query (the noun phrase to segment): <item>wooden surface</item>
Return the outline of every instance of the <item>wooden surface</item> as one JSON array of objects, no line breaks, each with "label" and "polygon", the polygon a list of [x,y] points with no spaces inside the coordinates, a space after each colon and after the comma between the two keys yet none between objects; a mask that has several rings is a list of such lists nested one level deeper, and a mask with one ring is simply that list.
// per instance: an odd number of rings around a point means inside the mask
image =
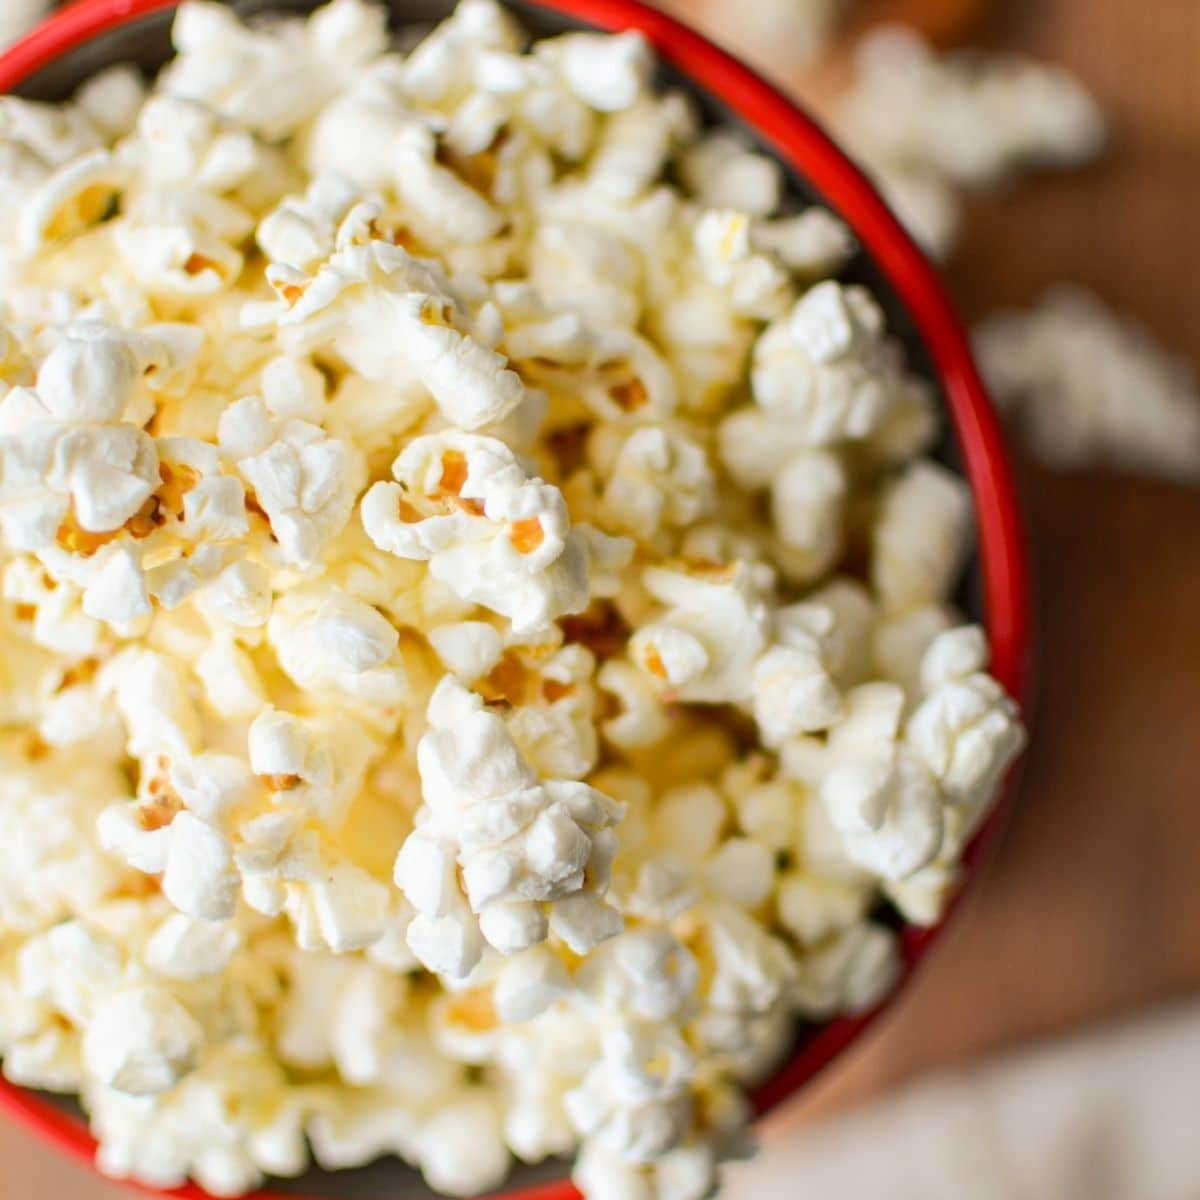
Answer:
[{"label": "wooden surface", "polygon": [[[1200,493],[1095,475],[1057,478],[1024,463],[1023,478],[1038,571],[1042,656],[1038,719],[1018,809],[1007,840],[977,895],[898,1007],[870,1037],[805,1096],[774,1119],[777,1124],[808,1121],[927,1069],[1166,1000],[1200,987],[1200,760],[1195,730],[1200,707]],[[1020,47],[1070,65],[1096,90],[1115,122],[1115,146],[1105,163],[1080,174],[1035,180],[974,203],[966,239],[953,268],[954,283],[969,316],[1002,304],[1027,302],[1052,282],[1070,278],[1096,287],[1108,300],[1141,315],[1161,336],[1200,361],[1200,1],[1190,0],[1001,0],[978,40],[990,45]],[[91,1181],[0,1126],[0,1200],[106,1200],[130,1193]]]}]

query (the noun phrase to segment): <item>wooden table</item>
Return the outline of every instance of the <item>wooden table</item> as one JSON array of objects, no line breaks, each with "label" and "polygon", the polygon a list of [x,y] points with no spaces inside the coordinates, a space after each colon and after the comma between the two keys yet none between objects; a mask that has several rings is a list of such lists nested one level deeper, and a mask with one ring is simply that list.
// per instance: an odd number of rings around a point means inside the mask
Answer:
[{"label": "wooden table", "polygon": [[[1023,463],[1023,479],[1038,572],[1042,657],[1037,727],[1016,817],[998,858],[959,922],[892,1014],[844,1061],[775,1120],[783,1124],[810,1120],[930,1068],[1166,1000],[1200,986],[1200,758],[1195,731],[1200,709],[1200,493],[1098,475],[1055,476]],[[1103,164],[1080,174],[1040,179],[973,202],[967,235],[951,273],[966,313],[972,317],[1001,304],[1027,303],[1050,283],[1070,278],[1094,286],[1110,301],[1139,314],[1166,339],[1200,362],[1200,5],[1186,0],[1001,0],[978,40],[986,45],[1018,47],[1068,64],[1096,90],[1114,120],[1114,148]],[[131,1193],[92,1181],[0,1125],[0,1200],[113,1200]]]}]

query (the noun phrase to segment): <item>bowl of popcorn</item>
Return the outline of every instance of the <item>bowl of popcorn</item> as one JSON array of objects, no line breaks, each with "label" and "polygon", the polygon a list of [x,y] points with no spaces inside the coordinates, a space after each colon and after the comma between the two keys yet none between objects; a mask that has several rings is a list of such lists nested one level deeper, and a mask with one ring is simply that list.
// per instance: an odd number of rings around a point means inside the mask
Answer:
[{"label": "bowl of popcorn", "polygon": [[280,4],[84,0],[0,59],[0,295],[0,1047],[3,1108],[113,1178],[185,1196],[470,1196],[511,1185],[524,1196],[698,1200],[714,1191],[720,1161],[744,1151],[751,1119],[801,1086],[868,1025],[933,940],[997,824],[1001,782],[1020,749],[1028,640],[1025,554],[1000,436],[959,327],[930,269],[858,172],[788,100],[692,32],[631,1]]}]

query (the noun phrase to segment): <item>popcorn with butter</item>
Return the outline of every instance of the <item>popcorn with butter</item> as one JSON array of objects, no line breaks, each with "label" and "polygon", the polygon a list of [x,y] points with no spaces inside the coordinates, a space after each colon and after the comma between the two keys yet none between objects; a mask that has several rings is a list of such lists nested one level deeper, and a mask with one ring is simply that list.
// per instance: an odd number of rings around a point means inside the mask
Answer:
[{"label": "popcorn with butter", "polygon": [[536,478],[529,478],[508,446],[496,439],[447,432],[414,439],[392,466],[395,482],[374,484],[362,501],[362,521],[371,540],[381,549],[402,558],[428,561],[431,573],[462,598],[509,618],[516,632],[536,628],[585,606],[585,553],[578,533],[570,529],[566,505],[558,490]]},{"label": "popcorn with butter", "polygon": [[494,0],[471,0],[404,52],[392,47],[382,6],[353,0],[245,26],[227,6],[188,0],[175,16],[176,57],[150,85],[118,68],[62,106],[0,98],[0,801],[0,1060],[14,1083],[79,1095],[110,1176],[235,1196],[317,1165],[334,1171],[398,1154],[447,1195],[499,1189],[513,1162],[569,1156],[588,1196],[702,1200],[745,1135],[749,1087],[786,1056],[796,1024],[871,1008],[900,972],[893,915],[932,925],[954,892],[959,860],[1021,742],[1017,710],[988,672],[986,639],[951,609],[973,524],[966,485],[924,456],[937,435],[932,390],[910,373],[873,296],[834,277],[855,250],[848,230],[824,209],[787,207],[781,168],[739,135],[705,128],[686,97],[656,89],[654,54],[639,34],[572,33],[533,44]]},{"label": "popcorn with butter", "polygon": [[435,691],[430,704],[429,730],[417,748],[424,804],[396,862],[396,882],[419,913],[407,930],[409,945],[427,968],[455,979],[465,976],[477,965],[486,943],[501,953],[513,953],[544,941],[551,931],[574,952],[583,955],[622,927],[618,913],[602,901],[617,840],[610,829],[619,819],[618,805],[586,784],[559,780],[539,781],[496,714],[484,710],[482,699],[448,677]]}]

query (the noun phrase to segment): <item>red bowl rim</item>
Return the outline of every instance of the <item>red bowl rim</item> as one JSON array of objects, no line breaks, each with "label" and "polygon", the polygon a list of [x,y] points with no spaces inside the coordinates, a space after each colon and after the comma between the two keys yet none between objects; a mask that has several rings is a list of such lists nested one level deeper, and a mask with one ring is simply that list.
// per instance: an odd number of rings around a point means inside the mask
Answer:
[{"label": "red bowl rim", "polygon": [[[908,312],[928,352],[942,388],[975,502],[985,619],[992,650],[992,671],[1022,708],[1027,708],[1032,662],[1029,561],[1020,510],[1002,431],[973,360],[967,336],[934,269],[861,172],[808,114],[751,69],[675,19],[638,0],[528,0],[537,5],[607,30],[640,29],[663,58],[738,116],[818,190],[849,225]],[[901,931],[902,977],[890,996],[869,1013],[837,1018],[822,1026],[752,1097],[756,1114],[763,1114],[796,1091],[856,1040],[891,1004],[952,917],[988,849],[1004,824],[1014,782],[1013,778],[963,855],[962,883],[941,923],[930,928],[907,926]],[[0,92],[8,92],[37,71],[92,38],[118,26],[178,4],[180,0],[77,0],[0,56]],[[0,1077],[0,1110],[71,1157],[94,1165],[96,1143],[83,1122]],[[567,1179],[496,1195],[503,1200],[575,1200],[580,1195]],[[123,1180],[141,1192],[187,1200],[211,1200],[196,1184],[164,1192]],[[260,1191],[248,1200],[298,1200],[295,1196]]]}]

